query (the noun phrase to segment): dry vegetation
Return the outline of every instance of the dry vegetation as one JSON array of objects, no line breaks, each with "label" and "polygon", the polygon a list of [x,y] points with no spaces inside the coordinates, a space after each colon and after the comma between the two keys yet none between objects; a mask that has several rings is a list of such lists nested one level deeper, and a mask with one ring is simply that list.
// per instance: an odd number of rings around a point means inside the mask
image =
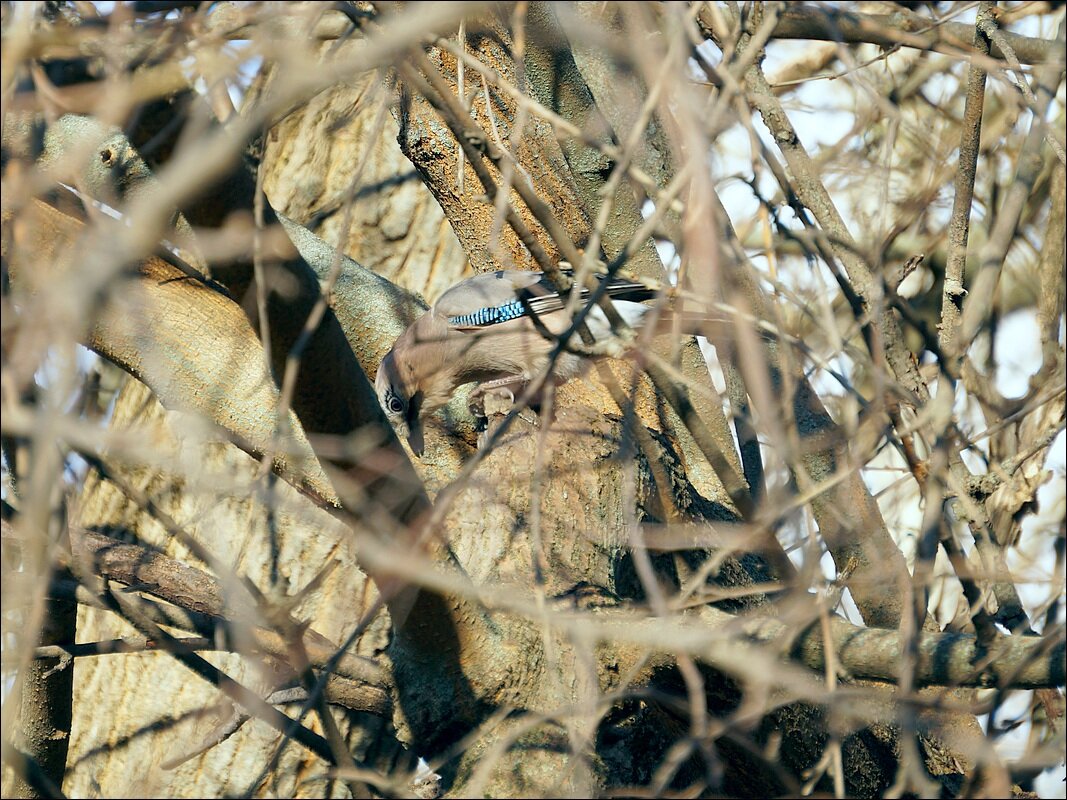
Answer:
[{"label": "dry vegetation", "polygon": [[[2,3],[3,245],[3,790],[5,796],[768,796],[1008,796],[1062,785],[1034,778],[1064,763],[1065,99],[1063,2],[793,3],[347,3],[75,2]],[[488,432],[475,431],[463,392],[429,423],[425,458],[414,459],[388,427],[369,381],[397,335],[457,279],[502,267],[555,272],[566,259],[581,281],[618,271],[660,288],[664,306],[720,322],[701,341],[681,334],[631,339],[628,359],[604,360],[536,407],[494,408]]]}]

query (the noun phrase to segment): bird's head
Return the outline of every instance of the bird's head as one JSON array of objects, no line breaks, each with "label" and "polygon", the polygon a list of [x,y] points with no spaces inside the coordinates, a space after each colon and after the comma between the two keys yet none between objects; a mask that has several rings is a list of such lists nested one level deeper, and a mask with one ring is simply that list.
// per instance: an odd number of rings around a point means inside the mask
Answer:
[{"label": "bird's head", "polygon": [[391,424],[395,427],[403,429],[410,447],[414,454],[421,458],[425,446],[421,419],[423,411],[423,392],[418,388],[413,370],[403,362],[398,363],[395,350],[387,354],[380,364],[375,381],[377,397]]}]

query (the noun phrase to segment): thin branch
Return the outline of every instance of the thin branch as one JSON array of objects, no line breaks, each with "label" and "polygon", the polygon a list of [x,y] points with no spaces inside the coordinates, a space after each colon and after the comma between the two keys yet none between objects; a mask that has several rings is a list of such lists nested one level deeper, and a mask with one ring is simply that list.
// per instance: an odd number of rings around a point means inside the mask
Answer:
[{"label": "thin branch", "polygon": [[[1015,174],[997,213],[987,240],[979,252],[978,267],[962,311],[957,345],[961,348],[970,344],[987,323],[1007,254],[1015,240],[1020,218],[1044,164],[1041,152],[1047,126],[1046,114],[1055,97],[1062,73],[1059,67],[1047,65],[1037,70],[1037,106],[1031,118],[1030,128],[1018,155]],[[1067,20],[1060,25],[1061,47]]]},{"label": "thin branch", "polygon": [[[975,178],[981,135],[986,75],[985,70],[972,63],[968,69],[965,107],[961,127],[959,152],[952,212],[948,227],[949,251],[945,269],[939,341],[941,350],[946,353],[958,353],[957,341],[959,321],[965,291],[963,281]],[[974,34],[974,47],[981,52],[988,53],[990,48],[990,38],[982,33],[982,21],[993,16],[996,3],[988,1],[980,3]]]}]

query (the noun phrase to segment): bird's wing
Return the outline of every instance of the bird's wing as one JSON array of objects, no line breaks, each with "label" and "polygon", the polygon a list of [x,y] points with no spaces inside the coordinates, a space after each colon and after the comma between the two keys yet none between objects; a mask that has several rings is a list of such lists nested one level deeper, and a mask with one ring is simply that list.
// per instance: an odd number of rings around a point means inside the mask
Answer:
[{"label": "bird's wing", "polygon": [[[637,302],[650,299],[656,296],[656,291],[647,287],[642,283],[616,278],[609,279],[597,276],[598,280],[602,282],[607,280],[608,284],[606,293],[609,297]],[[543,291],[528,299],[528,304],[533,312],[539,314],[546,314],[564,308],[567,302],[567,296],[561,296],[544,277],[537,287]],[[588,302],[591,292],[583,286],[580,290],[580,295],[583,303]],[[568,275],[574,274],[567,270]]]},{"label": "bird's wing", "polygon": [[[447,319],[451,327],[463,330],[472,330],[517,319],[529,310],[540,316],[562,309],[566,302],[541,272],[513,270],[502,270],[476,276],[461,282],[444,293],[435,305],[435,310]],[[612,297],[637,301],[649,299],[656,293],[640,283],[618,279],[609,279],[607,294]],[[589,297],[589,291],[583,287],[581,291],[583,301]]]},{"label": "bird's wing", "polygon": [[476,330],[522,317],[525,311],[520,295],[526,295],[541,282],[541,273],[537,272],[513,270],[502,270],[476,276],[461,282],[451,288],[441,296],[435,305],[435,312],[445,318],[451,328],[465,331]]}]

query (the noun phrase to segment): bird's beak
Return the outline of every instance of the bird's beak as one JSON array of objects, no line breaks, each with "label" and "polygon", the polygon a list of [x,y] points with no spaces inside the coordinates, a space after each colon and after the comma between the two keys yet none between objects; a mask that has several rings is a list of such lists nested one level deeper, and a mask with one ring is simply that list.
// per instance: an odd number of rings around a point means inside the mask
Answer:
[{"label": "bird's beak", "polygon": [[408,443],[415,456],[421,459],[424,453],[425,446],[422,426],[417,421],[409,425],[409,432],[407,438]]},{"label": "bird's beak", "polygon": [[425,448],[423,427],[421,423],[421,410],[424,396],[422,391],[416,391],[411,396],[408,403],[406,419],[408,434],[407,440],[412,451],[421,460]]}]

